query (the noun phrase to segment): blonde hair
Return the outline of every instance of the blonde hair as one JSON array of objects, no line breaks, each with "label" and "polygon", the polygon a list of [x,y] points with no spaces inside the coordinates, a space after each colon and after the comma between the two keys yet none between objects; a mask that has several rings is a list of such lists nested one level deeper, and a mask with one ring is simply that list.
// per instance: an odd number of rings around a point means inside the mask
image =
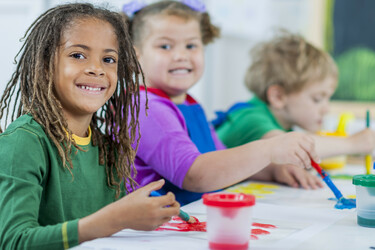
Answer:
[{"label": "blonde hair", "polygon": [[211,23],[210,17],[207,12],[199,12],[192,9],[188,6],[182,3],[174,1],[161,1],[149,5],[143,8],[134,14],[134,16],[130,19],[123,15],[127,20],[129,24],[129,33],[131,34],[133,41],[136,46],[141,46],[146,26],[146,22],[150,17],[158,15],[172,16],[176,16],[188,20],[192,19],[197,20],[200,24],[202,39],[203,44],[206,45],[214,41],[214,39],[220,37],[220,29],[216,26]]},{"label": "blonde hair", "polygon": [[254,93],[259,98],[268,104],[267,93],[267,89],[273,85],[278,85],[282,87],[287,95],[288,94],[301,91],[309,83],[323,80],[330,76],[337,81],[338,75],[338,70],[336,65],[331,56],[327,53],[317,48],[307,41],[301,36],[296,34],[292,34],[281,30],[281,34],[269,41],[259,44],[252,49],[250,54],[252,62],[245,76],[245,83],[248,89]]}]

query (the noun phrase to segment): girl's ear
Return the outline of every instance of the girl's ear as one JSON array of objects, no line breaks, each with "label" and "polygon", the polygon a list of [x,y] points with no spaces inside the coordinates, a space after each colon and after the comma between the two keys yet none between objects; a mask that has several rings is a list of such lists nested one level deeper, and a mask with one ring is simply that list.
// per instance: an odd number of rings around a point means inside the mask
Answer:
[{"label": "girl's ear", "polygon": [[284,88],[278,85],[270,85],[272,86],[268,87],[266,94],[267,94],[267,99],[268,101],[270,106],[277,109],[280,109],[284,107],[286,102],[286,96]]},{"label": "girl's ear", "polygon": [[133,44],[133,47],[136,53],[137,58],[140,58],[140,53],[139,49],[135,46]]}]

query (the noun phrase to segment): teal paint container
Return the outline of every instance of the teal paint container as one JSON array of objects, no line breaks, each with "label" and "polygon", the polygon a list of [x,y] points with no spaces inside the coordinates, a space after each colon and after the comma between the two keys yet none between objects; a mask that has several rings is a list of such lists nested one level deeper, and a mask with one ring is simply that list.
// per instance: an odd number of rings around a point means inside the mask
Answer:
[{"label": "teal paint container", "polygon": [[353,184],[356,185],[356,191],[357,213],[357,221],[358,225],[366,227],[375,227],[375,175],[372,174],[368,175],[357,175],[353,177]]}]

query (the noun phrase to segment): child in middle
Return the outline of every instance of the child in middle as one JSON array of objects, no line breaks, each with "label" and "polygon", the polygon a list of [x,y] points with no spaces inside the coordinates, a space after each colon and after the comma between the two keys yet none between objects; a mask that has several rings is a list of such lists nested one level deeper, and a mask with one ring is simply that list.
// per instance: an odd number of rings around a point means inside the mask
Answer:
[{"label": "child in middle", "polygon": [[[315,188],[321,185],[318,179],[297,166],[308,167],[311,159],[317,160],[313,141],[310,136],[297,132],[251,143],[231,149],[225,150],[225,146],[219,141],[213,130],[209,126],[202,108],[187,92],[202,77],[204,66],[204,46],[220,35],[218,28],[212,25],[203,5],[190,5],[198,1],[188,1],[184,3],[172,1],[162,1],[147,6],[135,12],[129,26],[136,52],[146,79],[149,109],[147,115],[142,112],[139,117],[142,136],[137,153],[135,161],[137,172],[136,181],[142,186],[155,180],[166,178],[166,183],[161,193],[171,191],[176,195],[176,199],[183,205],[201,198],[202,192],[209,192],[227,187],[253,176],[263,180],[284,182],[292,176],[302,182],[308,183],[310,187]],[[272,163],[279,164],[294,164],[294,168],[285,169],[278,166],[260,171]],[[141,103],[145,106],[146,98],[146,91],[141,91]]]},{"label": "child in middle", "polygon": [[[255,95],[250,101],[234,106],[224,116],[224,122],[214,123],[219,137],[227,147],[235,147],[255,140],[271,138],[283,134],[292,130],[293,126],[297,126],[311,133],[315,133],[321,128],[324,115],[329,111],[329,101],[337,86],[338,72],[336,65],[329,54],[315,47],[299,35],[283,31],[271,40],[259,44],[252,49],[251,54],[252,62],[247,72],[245,80],[246,86]],[[339,155],[348,154],[369,153],[375,148],[375,132],[370,129],[366,129],[347,137],[334,137],[313,135],[318,155],[322,158]]]}]

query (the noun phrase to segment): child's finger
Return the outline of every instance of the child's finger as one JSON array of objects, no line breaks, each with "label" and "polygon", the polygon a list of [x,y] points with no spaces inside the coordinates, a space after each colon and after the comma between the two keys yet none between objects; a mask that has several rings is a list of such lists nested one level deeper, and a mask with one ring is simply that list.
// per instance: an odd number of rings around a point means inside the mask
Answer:
[{"label": "child's finger", "polygon": [[302,171],[295,171],[293,172],[294,176],[299,184],[299,186],[300,186],[304,189],[310,189],[310,187],[309,183],[308,178],[303,171],[305,171],[306,170],[301,169]]},{"label": "child's finger", "polygon": [[310,185],[312,189],[316,189],[324,187],[323,186],[323,185],[319,179],[318,177],[314,176],[310,176],[309,180],[308,178],[309,184]]},{"label": "child's finger", "polygon": [[171,192],[166,193],[168,194],[158,197],[159,206],[160,205],[164,207],[167,206],[172,206],[173,208],[173,206],[176,202],[175,195]]},{"label": "child's finger", "polygon": [[295,153],[296,159],[297,157],[298,165],[298,166],[302,167],[307,168],[307,167],[310,163],[311,161],[308,154],[302,149],[297,149]]},{"label": "child's finger", "polygon": [[160,180],[152,182],[142,188],[143,191],[147,193],[148,197],[150,193],[152,191],[158,190],[165,184],[165,180],[164,179],[160,179]]},{"label": "child's finger", "polygon": [[161,217],[169,217],[178,216],[180,212],[180,206],[178,202],[175,202],[175,203],[167,207],[164,207],[160,213]]},{"label": "child's finger", "polygon": [[310,137],[307,137],[307,143],[303,143],[300,145],[304,151],[308,154],[309,158],[306,165],[305,163],[305,165],[307,169],[311,168],[310,160],[312,159],[316,162],[320,162],[320,159],[315,149],[315,144],[313,140],[308,140],[312,138]]},{"label": "child's finger", "polygon": [[296,188],[298,187],[298,183],[295,179],[291,174],[285,174],[284,176],[284,180],[283,178],[282,182],[289,186]]}]

